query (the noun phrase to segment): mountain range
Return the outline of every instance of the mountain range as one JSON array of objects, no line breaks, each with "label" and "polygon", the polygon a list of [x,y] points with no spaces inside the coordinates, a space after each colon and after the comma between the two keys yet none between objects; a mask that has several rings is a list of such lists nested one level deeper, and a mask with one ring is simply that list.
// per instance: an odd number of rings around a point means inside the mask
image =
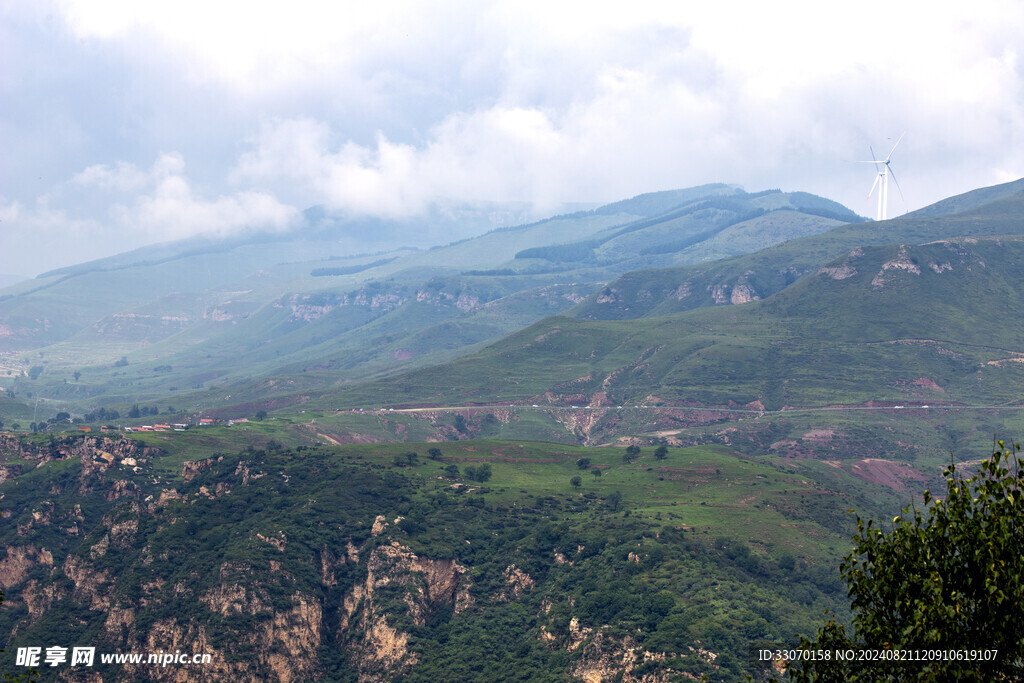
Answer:
[{"label": "mountain range", "polygon": [[[857,519],[888,519],[941,477],[951,460],[967,468],[1000,436],[1022,433],[1024,347],[1014,329],[1024,310],[1024,180],[953,197],[897,219],[868,223],[832,201],[797,192],[747,192],[727,184],[661,192],[482,234],[437,248],[397,248],[345,256],[339,226],[313,210],[308,232],[160,245],[46,274],[0,290],[0,546],[0,624],[5,648],[93,645],[101,652],[186,651],[211,654],[209,668],[156,668],[134,663],[42,672],[68,680],[494,680],[513,677],[535,680],[773,680],[777,672],[750,656],[752,646],[791,647],[830,610],[847,622],[850,614],[837,568]],[[125,433],[158,421],[191,426]]]},{"label": "mountain range", "polygon": [[[355,381],[450,359],[582,301],[602,283],[636,268],[697,262],[750,251],[799,236],[821,232],[858,217],[834,202],[802,193],[765,192],[749,194],[731,185],[712,185],[689,189],[654,193],[594,209],[485,233],[478,237],[427,250],[404,248],[360,256],[337,256],[345,236],[329,226],[303,232],[161,245],[48,273],[0,292],[0,376],[17,378],[37,366],[30,390],[48,406],[85,412],[102,405],[122,405],[183,395],[200,388],[225,387],[260,376],[330,371],[334,380]],[[187,397],[174,403],[197,404]]]}]

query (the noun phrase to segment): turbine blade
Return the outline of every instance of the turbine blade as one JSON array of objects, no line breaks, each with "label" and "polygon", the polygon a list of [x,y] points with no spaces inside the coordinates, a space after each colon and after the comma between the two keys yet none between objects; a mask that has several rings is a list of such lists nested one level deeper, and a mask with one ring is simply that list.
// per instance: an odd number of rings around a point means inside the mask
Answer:
[{"label": "turbine blade", "polygon": [[890,158],[892,154],[901,141],[905,135],[905,132],[900,135],[900,136],[890,151],[885,160],[887,163]]},{"label": "turbine blade", "polygon": [[875,189],[878,185],[881,179],[881,174],[875,176],[876,177],[874,182],[871,187],[868,194],[868,198],[870,199]]},{"label": "turbine blade", "polygon": [[873,149],[869,144],[869,149],[871,153],[874,164],[875,162],[876,170],[880,171],[881,170],[878,166],[878,161],[876,156],[874,152],[873,153]]},{"label": "turbine blade", "polygon": [[905,200],[904,196],[903,196],[901,188],[890,165],[889,169],[889,173],[891,176],[897,187],[901,197],[901,200]]}]

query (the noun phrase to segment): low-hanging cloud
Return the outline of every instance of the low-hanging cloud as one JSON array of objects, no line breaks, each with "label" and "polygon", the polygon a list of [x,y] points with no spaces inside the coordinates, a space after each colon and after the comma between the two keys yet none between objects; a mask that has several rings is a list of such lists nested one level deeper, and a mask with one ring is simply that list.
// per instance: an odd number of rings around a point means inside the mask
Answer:
[{"label": "low-hanging cloud", "polygon": [[290,227],[300,216],[296,208],[283,204],[274,197],[260,192],[242,191],[209,199],[196,196],[186,175],[184,158],[176,154],[164,154],[156,161],[147,174],[127,164],[119,164],[115,170],[92,167],[76,177],[76,181],[83,184],[91,182],[101,185],[123,187],[123,180],[144,185],[146,189],[133,197],[126,203],[114,203],[109,213],[114,223],[126,227],[132,227],[159,241],[178,239],[198,234],[229,235],[244,230],[281,230]]},{"label": "low-hanging cloud", "polygon": [[[540,209],[570,202],[607,202],[648,191],[716,182],[737,183],[751,190],[775,187],[821,193],[867,215],[874,211],[866,196],[875,171],[853,161],[882,154],[906,131],[893,163],[903,194],[891,197],[891,216],[959,192],[1024,176],[1024,79],[1018,45],[1024,26],[1024,7],[1009,0],[977,0],[968,10],[953,2],[934,2],[927,9],[872,0],[845,9],[799,0],[780,3],[632,3],[628,7],[502,0],[440,6],[400,0],[357,6],[301,0],[274,7],[231,2],[121,3],[114,0],[56,0],[8,12],[28,38],[13,44],[8,113],[0,114],[0,132],[10,137],[12,154],[0,159],[7,196],[0,203],[11,219],[2,229],[45,233],[58,246],[61,220],[69,236],[93,232],[93,239],[65,254],[59,246],[48,255],[68,261],[124,247],[204,233],[229,234],[248,229],[281,229],[293,223],[299,210],[317,204],[354,214],[407,219],[446,199],[531,202]],[[32,260],[5,249],[1,257],[19,265]],[[4,245],[32,242],[21,235]]]},{"label": "low-hanging cloud", "polygon": [[[58,267],[156,242],[172,241],[202,234],[225,236],[253,230],[281,231],[294,226],[301,220],[300,211],[263,192],[241,191],[209,198],[198,196],[185,174],[185,161],[179,154],[169,153],[160,156],[148,170],[127,162],[87,167],[59,188],[53,195],[40,198],[31,207],[15,201],[0,202],[0,222],[7,227],[6,244],[14,251],[34,255],[64,254],[64,260],[52,260],[49,266]],[[53,202],[80,207],[90,204],[95,205],[98,217],[80,218],[53,206]]]}]

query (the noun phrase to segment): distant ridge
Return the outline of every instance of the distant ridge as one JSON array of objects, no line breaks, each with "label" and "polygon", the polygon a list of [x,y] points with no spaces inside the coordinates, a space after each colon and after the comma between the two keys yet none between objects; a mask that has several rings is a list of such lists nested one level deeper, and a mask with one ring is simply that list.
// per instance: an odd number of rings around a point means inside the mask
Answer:
[{"label": "distant ridge", "polygon": [[918,218],[942,216],[965,212],[991,202],[1016,194],[1024,192],[1024,178],[998,185],[978,189],[941,200],[935,203],[904,215],[903,218]]},{"label": "distant ridge", "polygon": [[788,287],[829,261],[859,247],[897,243],[915,244],[964,236],[1018,235],[1024,232],[1024,180],[989,188],[984,188],[943,200],[916,213],[880,222],[861,222],[842,225],[825,232],[796,238],[763,250],[707,263],[659,269],[638,269],[624,274],[566,313],[584,319],[611,320],[658,316],[706,306],[727,305],[765,298]]},{"label": "distant ridge", "polygon": [[[844,206],[816,195],[772,189],[749,193],[735,185],[717,184],[648,193],[602,206],[509,227],[497,227],[460,240],[474,226],[502,224],[526,210],[522,205],[450,204],[435,209],[423,224],[414,220],[388,221],[331,215],[318,207],[306,212],[306,228],[284,232],[196,238],[152,246],[55,271],[6,289],[0,296],[0,352],[17,354],[10,369],[40,365],[45,370],[33,380],[32,393],[82,415],[106,405],[121,410],[144,400],[208,406],[210,388],[260,401],[302,384],[311,395],[338,382],[358,383],[459,357],[551,315],[560,314],[627,271],[712,260],[749,252],[862,219]],[[441,245],[425,249],[399,248],[428,241],[443,226]],[[387,243],[382,250],[367,249],[367,240]],[[0,377],[0,386],[14,385],[14,374]],[[268,384],[264,381],[274,377],[297,378]]]},{"label": "distant ridge", "polygon": [[0,288],[3,288],[25,280],[29,279],[27,276],[11,274],[0,274]]}]

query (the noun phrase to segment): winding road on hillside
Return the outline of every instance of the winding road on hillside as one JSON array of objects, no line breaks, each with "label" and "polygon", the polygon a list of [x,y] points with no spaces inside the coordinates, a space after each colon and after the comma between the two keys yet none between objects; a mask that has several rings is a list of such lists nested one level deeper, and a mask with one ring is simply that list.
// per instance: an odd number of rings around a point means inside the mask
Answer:
[{"label": "winding road on hillside", "polygon": [[[519,410],[607,411],[612,410],[648,410],[653,411],[664,410],[719,413],[738,413],[758,416],[789,415],[810,412],[882,411],[925,410],[1024,410],[1024,405],[974,405],[952,404],[900,404],[884,406],[834,406],[787,408],[779,410],[762,410],[747,408],[721,407],[703,407],[667,405],[580,406],[561,406],[532,404],[528,405],[516,404],[492,404],[490,405],[417,407],[413,408],[383,408],[362,411],[369,413],[408,413],[492,410],[496,408]],[[337,412],[350,412],[340,408]]]}]

